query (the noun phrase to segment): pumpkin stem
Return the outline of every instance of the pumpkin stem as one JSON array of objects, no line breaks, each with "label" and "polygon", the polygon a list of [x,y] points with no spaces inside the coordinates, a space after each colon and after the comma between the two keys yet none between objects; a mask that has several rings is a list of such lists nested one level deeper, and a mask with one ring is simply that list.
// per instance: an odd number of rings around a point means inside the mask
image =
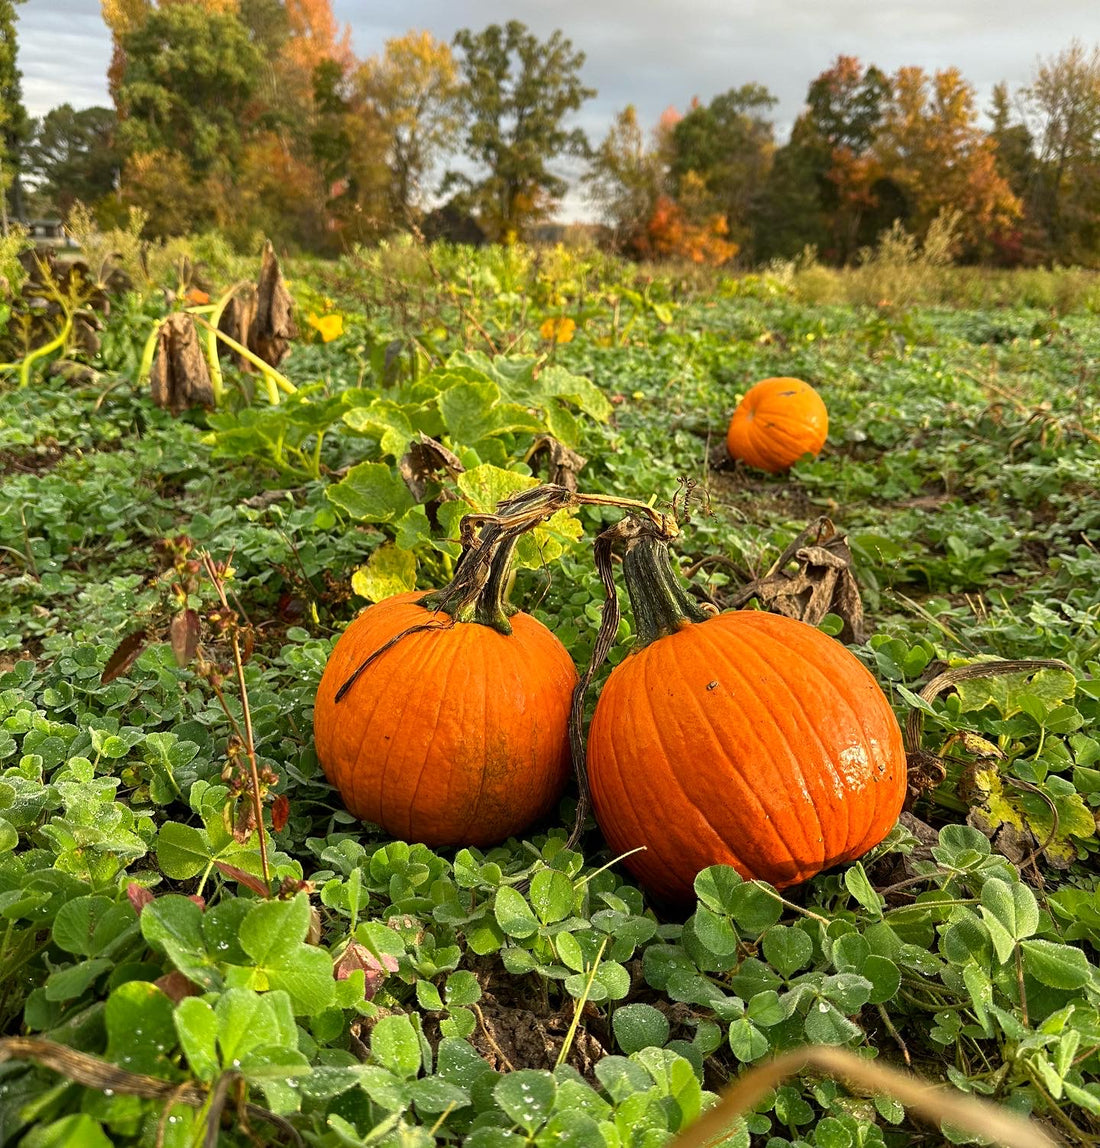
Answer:
[{"label": "pumpkin stem", "polygon": [[623,556],[623,571],[633,613],[639,649],[662,637],[673,633],[686,624],[704,621],[713,614],[690,597],[672,566],[668,541],[650,530],[643,530],[638,537],[628,542]]},{"label": "pumpkin stem", "polygon": [[506,601],[513,554],[519,535],[505,535],[488,542],[476,543],[462,555],[451,584],[441,590],[426,595],[420,602],[426,609],[447,614],[456,622],[472,622],[493,628],[506,635],[511,634],[512,628],[509,617],[519,609]]},{"label": "pumpkin stem", "polygon": [[457,622],[473,622],[491,627],[506,635],[513,631],[508,617],[517,612],[517,608],[507,603],[506,599],[514,549],[519,538],[561,509],[576,505],[577,500],[571,491],[559,486],[543,485],[520,493],[500,503],[496,515],[468,515],[462,521],[462,531],[464,548],[451,583],[441,590],[428,594],[420,603],[427,609],[446,613]]}]

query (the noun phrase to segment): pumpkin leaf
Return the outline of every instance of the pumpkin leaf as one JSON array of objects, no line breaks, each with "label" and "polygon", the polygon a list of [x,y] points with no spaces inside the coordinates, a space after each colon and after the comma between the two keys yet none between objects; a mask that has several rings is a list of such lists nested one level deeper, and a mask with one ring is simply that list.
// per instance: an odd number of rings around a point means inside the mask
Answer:
[{"label": "pumpkin leaf", "polygon": [[389,597],[416,589],[416,554],[387,542],[373,552],[366,565],[359,567],[352,575],[351,583],[353,592],[370,602],[379,602]]}]

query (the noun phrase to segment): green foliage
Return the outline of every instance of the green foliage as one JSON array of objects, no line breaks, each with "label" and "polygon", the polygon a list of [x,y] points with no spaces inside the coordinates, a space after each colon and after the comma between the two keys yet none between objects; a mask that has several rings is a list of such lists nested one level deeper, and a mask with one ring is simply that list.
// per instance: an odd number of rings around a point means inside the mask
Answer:
[{"label": "green foliage", "polygon": [[30,123],[22,99],[21,73],[17,65],[18,48],[16,8],[24,0],[0,0],[0,160],[4,164],[0,175],[0,195],[10,199],[11,210],[17,220],[23,217],[22,187],[19,175],[23,165],[22,152],[29,130]]},{"label": "green foliage", "polygon": [[[657,1148],[710,1104],[718,1082],[807,1039],[898,1062],[904,1048],[920,1072],[1058,1124],[1069,1138],[1091,1135],[1100,1112],[1100,892],[1095,873],[1100,782],[1100,578],[1096,399],[1086,373],[1100,338],[1093,316],[1053,322],[1046,312],[805,308],[778,277],[734,280],[701,300],[681,281],[637,282],[629,269],[593,256],[392,246],[291,276],[345,315],[345,333],[329,344],[297,345],[285,366],[299,391],[277,407],[251,403],[243,380],[219,413],[174,421],[130,384],[145,332],[164,307],[150,295],[115,299],[90,381],[50,378],[0,396],[0,1017],[4,1033],[42,1037],[178,1088],[239,1081],[248,1101],[291,1123],[307,1145],[434,1143]],[[856,650],[904,716],[922,712],[922,747],[946,772],[914,805],[922,839],[900,825],[872,855],[783,894],[717,866],[698,874],[695,901],[678,914],[650,903],[614,861],[593,825],[567,849],[574,797],[521,843],[442,851],[389,839],[350,818],[323,779],[311,742],[312,701],[334,637],[365,600],[444,583],[455,559],[458,518],[534,481],[527,452],[548,431],[587,458],[582,489],[666,502],[682,474],[705,479],[711,503],[684,528],[684,564],[720,554],[691,581],[718,601],[770,564],[812,516],[827,510],[849,534],[872,637]],[[218,680],[226,707],[165,641],[175,566],[202,548],[231,561],[233,603],[251,622],[255,644],[244,670],[259,769],[266,772],[270,884],[242,804],[233,727],[244,720],[235,672]],[[0,1138],[15,1145],[156,1145],[189,1146],[206,1134],[202,1110],[74,1084],[26,1061],[0,1065]],[[818,386],[830,407],[831,437],[821,457],[780,478],[715,468],[705,453],[751,380],[796,373]],[[731,1129],[730,1144],[901,1147],[924,1134],[895,1100],[852,1096],[836,1082],[808,1076],[777,1087]],[[578,540],[613,514],[592,507],[528,539],[513,592],[586,665],[598,622],[600,583]],[[942,668],[993,658],[1060,658],[1070,667],[963,680],[929,700],[919,692]],[[410,483],[401,464],[423,433],[458,459]],[[152,639],[114,681],[100,678],[120,639],[143,626]],[[182,590],[216,656],[210,590]],[[567,315],[573,339],[549,346],[539,327]],[[623,620],[610,661],[628,655],[632,627]],[[261,1142],[278,1142],[274,1126],[248,1117]],[[231,1148],[251,1142],[227,1124],[220,1139]],[[387,295],[400,277],[424,297]],[[276,796],[287,801],[277,830],[270,816]]]},{"label": "green foliage", "polygon": [[121,39],[127,67],[120,80],[118,100],[123,116],[121,131],[127,147],[142,152],[169,150],[183,154],[199,175],[230,162],[240,152],[243,108],[259,82],[263,58],[237,16],[191,6],[171,6],[150,12],[140,25]]},{"label": "green foliage", "polygon": [[64,219],[77,199],[91,206],[112,192],[123,158],[113,144],[118,119],[112,109],[97,107],[74,110],[70,104],[63,104],[52,109],[34,125],[34,132],[26,148],[26,169],[37,181],[36,193],[47,197],[52,214]]},{"label": "green foliage", "polygon": [[526,226],[545,217],[551,202],[563,196],[568,186],[548,165],[564,154],[586,155],[588,144],[582,129],[565,127],[565,119],[596,93],[582,84],[580,74],[585,58],[557,29],[543,42],[517,19],[503,26],[492,24],[478,33],[462,28],[454,38],[463,55],[460,63],[463,80],[458,99],[465,130],[464,151],[485,172],[476,178],[457,172],[449,173],[445,186],[466,188],[484,229],[494,239],[510,242],[523,237]]}]

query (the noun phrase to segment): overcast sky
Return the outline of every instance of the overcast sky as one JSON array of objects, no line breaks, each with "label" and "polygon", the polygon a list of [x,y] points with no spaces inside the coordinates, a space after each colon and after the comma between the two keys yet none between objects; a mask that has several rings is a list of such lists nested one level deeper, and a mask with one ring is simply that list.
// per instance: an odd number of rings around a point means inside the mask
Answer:
[{"label": "overcast sky", "polygon": [[[854,55],[889,72],[906,64],[931,70],[955,65],[976,88],[983,109],[994,84],[1004,80],[1013,91],[1030,80],[1038,58],[1053,56],[1077,37],[1090,46],[1100,41],[1100,0],[556,0],[348,0],[332,0],[336,17],[351,27],[354,47],[360,57],[377,53],[386,39],[422,27],[448,41],[460,26],[475,29],[517,18],[543,37],[559,27],[587,57],[582,77],[599,95],[584,106],[576,121],[598,143],[620,108],[634,102],[645,125],[652,125],[666,106],[685,107],[694,95],[706,102],[716,94],[749,82],[761,82],[779,99],[773,115],[782,141],[801,107],[809,82],[841,54]],[[16,8],[24,101],[32,117],[66,101],[77,107],[108,103],[105,76],[110,54],[109,38],[96,0],[29,0]]]}]

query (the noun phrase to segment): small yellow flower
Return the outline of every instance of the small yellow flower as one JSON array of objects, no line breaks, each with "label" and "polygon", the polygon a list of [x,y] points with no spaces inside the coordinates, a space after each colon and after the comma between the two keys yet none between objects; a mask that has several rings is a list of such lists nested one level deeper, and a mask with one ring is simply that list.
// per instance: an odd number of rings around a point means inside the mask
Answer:
[{"label": "small yellow flower", "polygon": [[335,339],[344,333],[343,316],[337,313],[320,316],[313,314],[308,314],[306,318],[308,324],[318,331],[323,342],[327,343]]},{"label": "small yellow flower", "polygon": [[576,327],[575,321],[568,317],[552,317],[544,320],[539,329],[542,338],[560,344],[568,343],[572,340]]}]

